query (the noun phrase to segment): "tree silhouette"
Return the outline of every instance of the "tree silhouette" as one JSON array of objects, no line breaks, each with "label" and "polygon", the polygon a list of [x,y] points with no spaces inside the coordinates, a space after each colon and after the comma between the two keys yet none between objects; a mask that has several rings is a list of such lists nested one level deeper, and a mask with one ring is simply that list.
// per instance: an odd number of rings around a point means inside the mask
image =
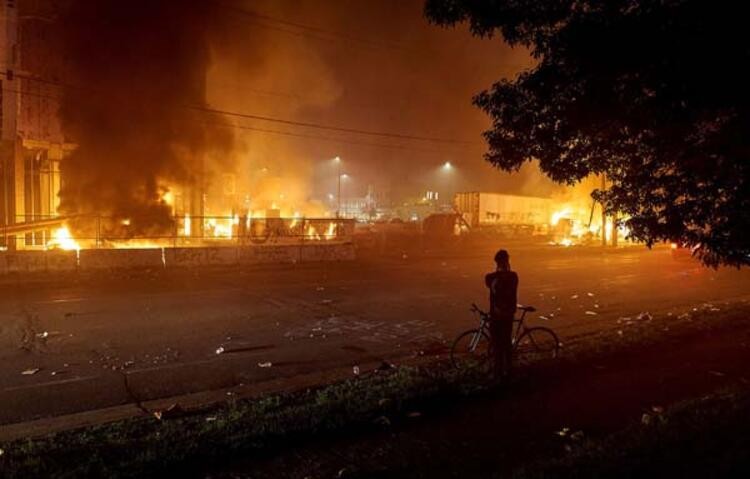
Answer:
[{"label": "tree silhouette", "polygon": [[709,266],[750,264],[750,187],[747,180],[750,167],[750,71],[747,67],[750,53],[742,2],[710,2],[690,0],[426,0],[425,13],[429,20],[445,27],[468,21],[473,34],[483,36],[501,35],[511,45],[527,47],[538,63],[511,81],[500,81],[474,98],[474,103],[490,115],[494,125],[484,134],[490,147],[485,159],[502,170],[513,171],[532,159],[537,159],[543,172],[557,182],[574,183],[590,174],[605,174],[612,187],[594,193],[608,211],[622,214],[633,238],[651,245],[660,241],[676,241],[690,247]]}]

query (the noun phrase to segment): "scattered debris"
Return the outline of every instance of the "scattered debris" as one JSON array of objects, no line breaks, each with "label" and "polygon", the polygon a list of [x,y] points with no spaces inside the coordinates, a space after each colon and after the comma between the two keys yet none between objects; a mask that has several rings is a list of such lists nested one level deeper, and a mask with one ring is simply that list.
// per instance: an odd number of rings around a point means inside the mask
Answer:
[{"label": "scattered debris", "polygon": [[259,362],[258,365],[258,367],[263,368],[268,368],[272,367],[272,363],[270,362]]},{"label": "scattered debris", "polygon": [[218,347],[215,352],[217,355],[223,354],[225,352],[225,348],[222,346]]},{"label": "scattered debris", "polygon": [[563,437],[567,436],[570,430],[568,427],[563,427],[562,429],[556,432],[557,435],[561,437]]},{"label": "scattered debris", "polygon": [[333,303],[333,300],[329,299],[323,299],[322,301],[321,299],[321,304],[328,305]]},{"label": "scattered debris", "polygon": [[206,423],[207,422],[213,422],[217,420],[217,417],[215,416],[209,416],[205,418]]},{"label": "scattered debris", "polygon": [[359,366],[355,365],[354,367],[353,365],[353,374],[358,376],[360,374],[360,370]]},{"label": "scattered debris", "polygon": [[549,318],[545,316],[539,316],[539,319],[547,321],[548,319],[549,321]]},{"label": "scattered debris", "polygon": [[594,293],[589,292],[588,291],[587,296],[592,297],[596,296],[594,294]]},{"label": "scattered debris", "polygon": [[48,337],[49,335],[50,334],[46,331],[39,333],[36,334],[36,337],[40,339],[44,339]]},{"label": "scattered debris", "polygon": [[25,375],[34,375],[40,371],[42,369],[38,368],[33,368],[25,370],[20,374]]},{"label": "scattered debris", "polygon": [[395,369],[395,365],[386,361],[382,361],[380,365],[376,368],[376,371],[386,371],[390,370]]},{"label": "scattered debris", "polygon": [[54,376],[67,373],[70,371],[64,370],[55,370],[50,373],[51,376]]},{"label": "scattered debris", "polygon": [[639,321],[649,321],[653,319],[653,316],[648,312],[642,312],[637,315],[635,319]]},{"label": "scattered debris", "polygon": [[157,410],[153,412],[154,417],[158,420],[163,420],[178,417],[184,413],[184,409],[178,403],[174,403],[167,408],[162,410]]},{"label": "scattered debris", "polygon": [[594,311],[588,310],[584,312],[586,313],[584,314],[594,316],[598,315],[598,313]]},{"label": "scattered debris", "polygon": [[571,296],[570,299],[574,300],[578,299],[579,295],[578,297],[578,294],[575,294]]},{"label": "scattered debris", "polygon": [[385,416],[379,416],[374,422],[379,425],[387,427],[391,426],[391,421]]}]

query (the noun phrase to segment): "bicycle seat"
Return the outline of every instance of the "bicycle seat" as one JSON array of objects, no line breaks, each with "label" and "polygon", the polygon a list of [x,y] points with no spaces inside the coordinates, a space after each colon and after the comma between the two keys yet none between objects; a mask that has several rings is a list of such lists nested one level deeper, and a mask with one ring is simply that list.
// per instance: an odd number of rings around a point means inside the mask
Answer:
[{"label": "bicycle seat", "polygon": [[529,306],[517,305],[517,309],[522,311],[529,312],[535,312],[536,310],[533,306]]}]

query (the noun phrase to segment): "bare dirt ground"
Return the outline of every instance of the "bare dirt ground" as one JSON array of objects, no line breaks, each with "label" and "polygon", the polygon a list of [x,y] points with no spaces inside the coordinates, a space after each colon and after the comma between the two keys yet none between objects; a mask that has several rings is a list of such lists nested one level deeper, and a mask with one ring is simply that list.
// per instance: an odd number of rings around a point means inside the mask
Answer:
[{"label": "bare dirt ground", "polygon": [[[0,294],[0,425],[163,397],[284,378],[291,382],[299,375],[334,368],[349,367],[380,358],[396,360],[419,353],[444,355],[444,344],[457,333],[475,324],[467,308],[471,302],[487,302],[482,277],[492,266],[493,247],[420,258],[365,259],[354,262],[245,269],[120,272],[87,276],[75,275],[53,278],[3,277]],[[750,297],[750,272],[731,269],[707,270],[687,257],[675,257],[667,250],[624,249],[606,252],[599,249],[511,246],[512,264],[521,276],[520,302],[536,306],[540,313],[531,321],[554,327],[565,343],[602,334],[627,340],[628,326],[642,311],[664,321],[695,308],[723,308],[723,303]]]}]

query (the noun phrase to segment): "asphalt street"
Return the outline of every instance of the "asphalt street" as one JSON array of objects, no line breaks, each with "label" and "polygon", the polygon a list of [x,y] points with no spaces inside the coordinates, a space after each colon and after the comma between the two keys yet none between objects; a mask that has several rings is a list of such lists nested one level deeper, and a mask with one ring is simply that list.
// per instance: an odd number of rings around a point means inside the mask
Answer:
[{"label": "asphalt street", "polygon": [[[476,319],[468,310],[471,303],[486,304],[487,296],[482,277],[492,269],[492,250],[474,249],[468,251],[418,258],[364,259],[349,263],[328,263],[256,268],[167,271],[125,271],[85,276],[73,275],[54,278],[4,278],[0,287],[0,409],[0,425],[158,398],[295,376],[325,369],[347,367],[382,359],[394,361],[413,355],[445,355],[445,345],[459,332],[474,326]],[[530,321],[555,328],[564,343],[607,329],[621,328],[622,319],[644,313],[666,316],[701,307],[720,308],[723,303],[750,297],[750,273],[746,270],[705,268],[689,257],[663,248],[650,251],[637,246],[612,250],[542,246],[511,247],[511,263],[520,276],[519,302],[536,306],[539,311]]]}]

